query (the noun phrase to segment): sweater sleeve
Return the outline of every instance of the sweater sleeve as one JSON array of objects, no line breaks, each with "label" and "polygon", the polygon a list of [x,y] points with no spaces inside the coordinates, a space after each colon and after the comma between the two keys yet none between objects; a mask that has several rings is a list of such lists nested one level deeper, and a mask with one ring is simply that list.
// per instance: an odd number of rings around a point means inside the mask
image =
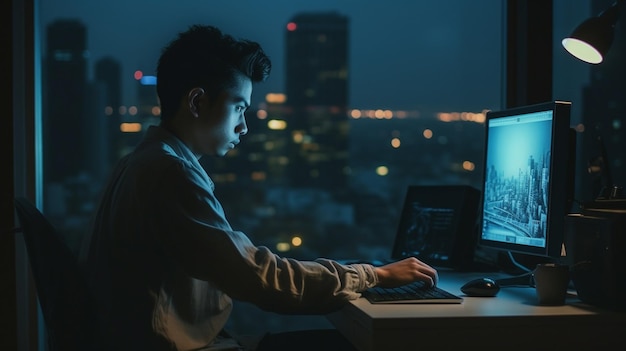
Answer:
[{"label": "sweater sleeve", "polygon": [[266,247],[254,245],[243,232],[232,230],[226,219],[221,206],[213,194],[211,183],[206,174],[197,169],[180,164],[176,167],[171,167],[163,176],[159,199],[153,204],[158,238],[164,251],[191,277],[211,282],[232,298],[252,303],[265,310],[288,314],[323,314],[337,309],[349,300],[358,298],[361,291],[377,284],[378,279],[372,266],[365,264],[343,265],[330,259],[318,259],[314,261],[301,261],[277,255]]}]

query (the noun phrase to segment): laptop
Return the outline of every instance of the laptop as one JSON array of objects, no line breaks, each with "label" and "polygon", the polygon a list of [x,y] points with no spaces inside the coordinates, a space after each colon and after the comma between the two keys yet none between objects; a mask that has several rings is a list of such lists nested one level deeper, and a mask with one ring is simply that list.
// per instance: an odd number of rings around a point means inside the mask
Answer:
[{"label": "laptop", "polygon": [[[450,186],[408,186],[390,258],[367,263],[382,265],[409,257],[415,257],[436,268],[460,268],[473,260],[474,246],[476,242],[480,193],[477,189],[464,185],[454,185]],[[363,296],[373,303],[461,303],[463,298],[437,287],[426,287],[423,282],[415,282],[407,285],[395,288],[374,287],[363,292]]]},{"label": "laptop", "polygon": [[409,257],[415,257],[428,264],[439,269],[448,268],[461,270],[472,265],[474,250],[477,237],[480,191],[470,186],[464,185],[431,185],[427,186],[408,186],[406,192],[404,201],[391,252],[389,257],[365,261],[347,261],[343,263],[368,263],[378,266],[397,261]]}]

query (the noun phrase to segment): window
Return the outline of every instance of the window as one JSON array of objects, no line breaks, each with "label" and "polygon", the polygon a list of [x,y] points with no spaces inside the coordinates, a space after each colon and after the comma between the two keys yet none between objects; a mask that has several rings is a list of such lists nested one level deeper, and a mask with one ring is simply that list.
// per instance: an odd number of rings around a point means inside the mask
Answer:
[{"label": "window", "polygon": [[[39,11],[43,72],[42,97],[44,186],[44,212],[67,234],[78,249],[103,183],[114,162],[136,145],[148,125],[158,123],[159,111],[154,84],[154,69],[161,48],[191,23],[212,23],[231,35],[260,42],[274,62],[270,81],[256,85],[248,115],[250,131],[237,149],[220,159],[203,159],[203,164],[216,183],[216,191],[234,228],[244,231],[258,244],[268,246],[280,255],[306,259],[320,257],[372,259],[389,255],[407,185],[464,184],[479,187],[482,167],[482,132],[485,110],[500,108],[502,79],[502,2],[489,1],[417,2],[395,1],[362,3],[327,1],[306,3],[275,1],[275,5],[235,0],[218,4],[182,2],[145,6],[126,1],[88,2],[41,0]],[[233,329],[254,331],[260,318],[270,320],[262,326],[275,330],[328,323],[319,318],[250,317],[258,310],[241,303],[232,316]]]}]

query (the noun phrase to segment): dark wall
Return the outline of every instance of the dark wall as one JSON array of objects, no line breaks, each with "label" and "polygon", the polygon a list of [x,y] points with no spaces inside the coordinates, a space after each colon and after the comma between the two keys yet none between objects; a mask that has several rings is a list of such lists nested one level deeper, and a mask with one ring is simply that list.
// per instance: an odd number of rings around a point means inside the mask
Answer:
[{"label": "dark wall", "polygon": [[[17,350],[16,308],[15,304],[16,298],[15,279],[16,275],[15,264],[15,238],[10,232],[14,225],[13,194],[14,190],[13,173],[13,117],[13,58],[12,51],[4,49],[0,55],[0,102],[1,114],[4,120],[3,126],[0,130],[0,142],[1,158],[4,164],[0,169],[0,195],[0,278],[2,282],[0,286],[0,328],[4,335],[0,340],[0,350]],[[13,1],[2,1],[0,5],[0,41],[4,47],[10,47],[14,44],[13,27]]]}]

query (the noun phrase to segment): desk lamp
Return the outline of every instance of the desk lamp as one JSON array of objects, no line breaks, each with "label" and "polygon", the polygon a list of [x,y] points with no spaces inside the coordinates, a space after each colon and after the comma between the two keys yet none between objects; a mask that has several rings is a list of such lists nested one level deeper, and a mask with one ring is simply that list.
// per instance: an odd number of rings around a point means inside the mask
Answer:
[{"label": "desk lamp", "polygon": [[562,42],[563,47],[571,54],[582,61],[593,64],[598,64],[602,62],[610,47],[614,36],[614,28],[619,16],[619,9],[625,0],[617,0],[608,8],[595,17],[591,17],[576,27],[570,36],[563,39]]}]

